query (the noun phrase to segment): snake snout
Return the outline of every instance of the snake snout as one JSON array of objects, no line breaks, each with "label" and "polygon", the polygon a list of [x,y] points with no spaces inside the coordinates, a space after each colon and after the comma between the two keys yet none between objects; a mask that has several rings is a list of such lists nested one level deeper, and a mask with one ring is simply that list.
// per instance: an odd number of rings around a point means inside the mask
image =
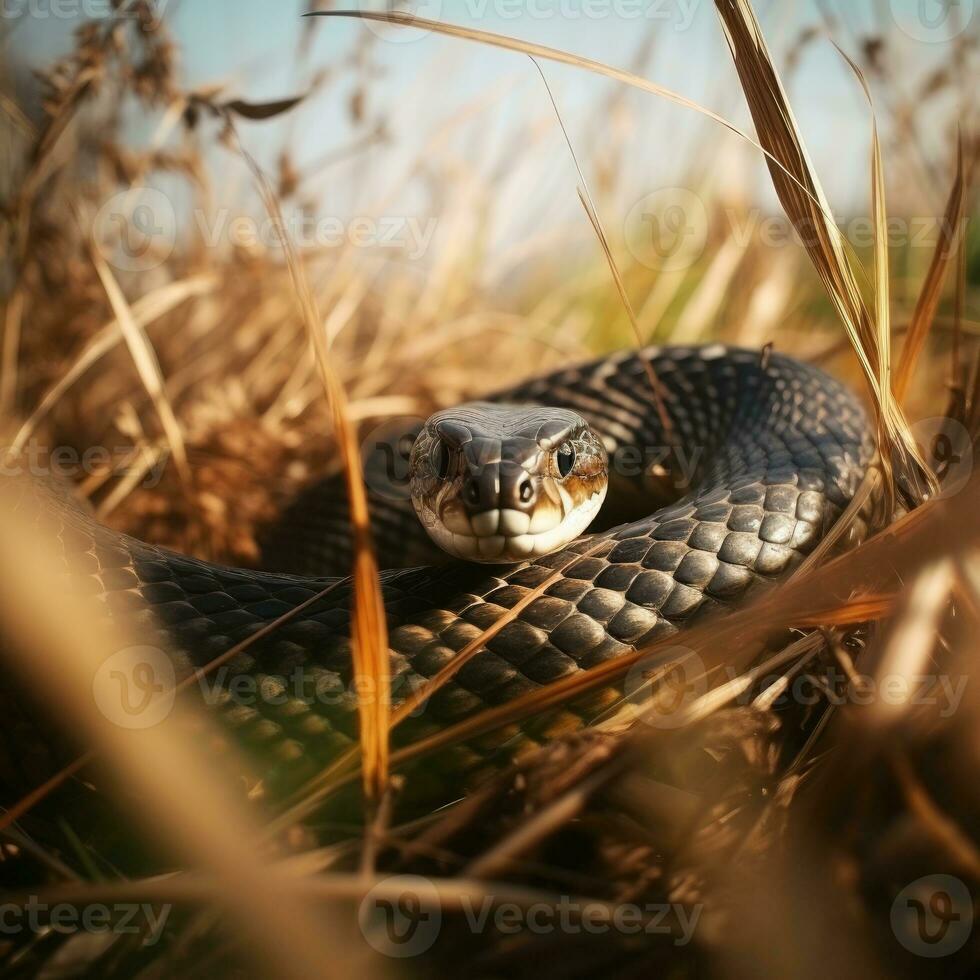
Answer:
[{"label": "snake snout", "polygon": [[524,468],[516,464],[504,462],[500,464],[486,464],[470,473],[465,479],[461,491],[461,499],[468,515],[472,518],[484,512],[494,510],[512,510],[528,514],[532,513],[537,502],[539,490],[535,480]]}]

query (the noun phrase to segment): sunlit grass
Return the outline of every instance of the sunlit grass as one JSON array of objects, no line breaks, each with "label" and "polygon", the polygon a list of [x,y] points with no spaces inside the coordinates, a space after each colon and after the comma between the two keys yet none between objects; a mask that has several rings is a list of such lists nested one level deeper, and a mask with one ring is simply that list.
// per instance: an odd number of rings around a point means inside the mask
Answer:
[{"label": "sunlit grass", "polygon": [[[853,247],[839,231],[793,115],[790,99],[749,0],[717,0],[755,133],[638,75],[527,42],[443,24],[427,24],[440,33],[587,70],[680,106],[766,164],[790,223],[818,231],[807,248],[736,241],[701,160],[690,160],[692,193],[704,204],[710,226],[703,253],[679,270],[649,267],[635,253],[614,202],[646,190],[623,186],[568,136],[585,212],[572,248],[561,230],[543,229],[511,255],[491,256],[482,246],[497,201],[519,199],[504,167],[491,186],[476,186],[447,140],[491,108],[482,98],[434,129],[404,183],[444,174],[432,216],[452,231],[419,266],[351,248],[209,246],[193,231],[146,268],[113,268],[123,232],[94,217],[113,195],[163,172],[179,178],[199,213],[213,214],[212,186],[234,165],[246,176],[242,213],[265,212],[281,227],[284,209],[306,206],[289,146],[272,176],[257,168],[241,121],[278,117],[294,102],[249,105],[217,92],[181,92],[165,30],[135,36],[124,27],[93,26],[49,78],[49,112],[36,129],[6,97],[0,106],[30,143],[4,209],[4,258],[11,284],[4,296],[0,392],[15,453],[36,440],[77,446],[125,444],[146,460],[172,459],[153,488],[133,479],[132,459],[114,459],[77,487],[114,526],[192,554],[239,565],[258,562],[257,538],[301,487],[326,472],[344,472],[352,517],[355,671],[378,689],[387,684],[387,633],[359,460],[360,436],[381,417],[398,412],[421,415],[555,365],[645,340],[763,344],[826,364],[870,393],[883,464],[832,536],[788,582],[750,606],[389,751],[389,736],[551,582],[543,582],[402,705],[377,696],[360,708],[360,743],[286,801],[245,779],[230,801],[207,787],[208,757],[178,726],[139,743],[94,723],[88,691],[103,651],[120,646],[88,608],[60,598],[53,568],[19,561],[34,539],[5,511],[1,550],[5,572],[24,578],[3,604],[3,631],[28,658],[6,660],[75,718],[98,753],[64,772],[70,790],[117,770],[116,796],[157,814],[139,829],[150,857],[101,853],[81,809],[57,814],[82,830],[63,836],[50,828],[53,784],[17,809],[10,833],[39,834],[35,852],[6,837],[0,862],[56,901],[110,895],[174,899],[184,914],[159,962],[209,975],[254,955],[268,974],[337,969],[338,950],[361,960],[367,950],[350,910],[384,871],[424,873],[436,880],[448,920],[466,895],[543,902],[571,893],[601,902],[666,901],[709,908],[722,924],[685,952],[657,939],[628,950],[627,963],[694,976],[700,952],[721,964],[747,950],[769,964],[788,960],[797,945],[837,944],[858,964],[891,964],[864,925],[835,917],[841,903],[887,923],[888,905],[877,892],[909,879],[915,865],[868,842],[912,827],[934,870],[972,876],[978,867],[971,758],[961,747],[977,736],[980,710],[971,688],[955,717],[907,701],[863,713],[831,706],[815,721],[772,709],[780,693],[800,675],[827,686],[832,670],[880,681],[928,672],[973,678],[980,597],[976,475],[957,495],[915,508],[932,490],[930,445],[917,446],[908,419],[945,415],[962,425],[976,447],[980,424],[976,321],[978,233],[939,238],[926,260],[912,245],[887,248],[887,218],[904,208],[880,136],[896,122],[880,104],[869,115],[868,197],[874,235],[870,246]],[[396,804],[446,751],[529,720],[544,722],[599,691],[615,690],[638,663],[669,674],[679,647],[700,658],[705,688],[667,731],[637,723],[636,705],[616,694],[588,733],[554,738],[450,808],[402,824]],[[96,146],[82,138],[93,100],[133,100],[160,119],[150,148],[130,148],[117,125]],[[972,210],[976,133],[965,132],[933,194],[947,203],[939,228],[956,229]],[[449,920],[442,967],[462,971],[478,956],[507,956],[499,935],[466,935],[458,916]],[[359,782],[370,805],[353,824],[337,825],[326,804]],[[558,973],[577,955],[521,936],[517,958],[549,955]],[[620,936],[590,948],[604,975],[622,969]],[[250,942],[245,951],[214,928],[212,909],[227,909]],[[870,506],[895,467],[897,510]],[[538,145],[519,121],[511,145],[533,159]],[[863,521],[881,532],[856,550],[843,549]],[[804,919],[791,913],[799,888],[811,896]],[[123,949],[112,971],[125,976],[133,965]],[[945,778],[936,779],[930,759],[949,757]],[[358,138],[366,146],[377,138],[373,120]],[[862,83],[875,66],[853,64]]]}]

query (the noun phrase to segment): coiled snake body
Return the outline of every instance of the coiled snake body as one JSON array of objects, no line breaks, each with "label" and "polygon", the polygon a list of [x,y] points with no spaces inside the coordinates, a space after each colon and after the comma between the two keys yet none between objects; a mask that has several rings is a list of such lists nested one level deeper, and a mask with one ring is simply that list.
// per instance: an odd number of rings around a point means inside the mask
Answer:
[{"label": "coiled snake body", "polygon": [[[610,455],[611,499],[622,491],[648,503],[643,516],[595,536],[584,535],[558,552],[504,568],[463,562],[385,571],[382,576],[395,699],[416,689],[558,568],[561,574],[417,713],[394,731],[395,742],[404,743],[674,632],[698,616],[744,602],[750,592],[785,575],[821,540],[855,492],[875,452],[866,415],[853,394],[826,374],[787,357],[714,345],[702,348],[658,348],[614,355],[525,383],[496,397],[504,402],[571,409],[586,419]],[[60,543],[77,557],[87,591],[100,595],[112,610],[152,609],[151,625],[141,620],[149,644],[156,629],[176,660],[178,677],[207,663],[325,588],[329,579],[226,568],[176,554],[110,530],[42,484],[33,484],[22,505],[61,523]],[[349,585],[344,584],[254,645],[209,679],[207,701],[218,717],[248,744],[270,778],[304,779],[357,739],[357,694],[352,682]],[[36,730],[37,744],[26,752],[20,702],[7,706],[0,777],[9,785],[34,785],[62,760],[57,739]],[[455,751],[454,765],[471,767],[516,733],[511,731]],[[650,492],[650,472],[666,469],[680,499],[665,504]],[[403,521],[404,508],[379,504],[377,524],[418,539]],[[660,380],[674,433],[665,433],[647,375],[651,364]],[[554,730],[554,718],[524,721],[519,736],[540,740]],[[598,709],[594,698],[562,717],[586,720]],[[235,695],[235,676],[253,681],[247,700]]]}]

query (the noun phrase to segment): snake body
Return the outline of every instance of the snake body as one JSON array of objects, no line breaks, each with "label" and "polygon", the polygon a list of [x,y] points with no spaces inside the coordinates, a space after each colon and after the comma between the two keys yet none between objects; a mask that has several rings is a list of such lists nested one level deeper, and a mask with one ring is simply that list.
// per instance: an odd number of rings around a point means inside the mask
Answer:
[{"label": "snake body", "polygon": [[[394,731],[394,742],[403,744],[668,635],[699,617],[744,603],[750,593],[785,576],[815,547],[851,500],[875,453],[868,420],[855,395],[823,372],[784,356],[715,345],[701,348],[667,347],[617,354],[537,378],[495,396],[492,401],[570,409],[585,418],[609,454],[611,490],[647,502],[639,519],[578,539],[558,552],[506,567],[454,562],[382,572],[394,698],[401,699],[451,662],[461,649],[559,569],[557,579],[514,618],[417,713]],[[228,568],[180,555],[115,532],[43,484],[33,484],[21,506],[59,522],[59,543],[82,571],[83,587],[120,615],[139,615],[143,637],[171,652],[179,677],[206,664],[333,583],[327,578]],[[338,580],[335,589],[212,675],[207,686],[209,708],[252,749],[269,779],[304,779],[357,739],[357,693],[352,681],[350,585]],[[9,785],[34,785],[65,757],[49,725],[32,728],[20,702],[6,706],[0,778]],[[507,740],[545,739],[557,729],[553,715],[454,750],[454,766],[473,767]],[[402,523],[403,507],[378,509],[378,524],[402,528],[413,541],[425,534]],[[613,693],[570,708],[560,717],[582,725]],[[651,473],[673,487],[671,503],[651,491]],[[648,377],[653,367],[667,412],[660,411]],[[251,681],[246,700],[236,694],[236,677]]]}]

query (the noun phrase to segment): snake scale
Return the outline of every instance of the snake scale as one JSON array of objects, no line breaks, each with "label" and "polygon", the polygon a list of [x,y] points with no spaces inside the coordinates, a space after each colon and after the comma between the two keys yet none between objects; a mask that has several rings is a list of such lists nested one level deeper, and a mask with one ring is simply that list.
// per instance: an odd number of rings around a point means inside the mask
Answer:
[{"label": "snake scale", "polygon": [[[855,395],[822,371],[779,354],[714,345],[700,348],[663,347],[612,355],[525,382],[491,400],[571,409],[586,419],[610,455],[611,491],[646,503],[637,519],[579,539],[558,552],[507,567],[454,561],[411,568],[388,568],[382,575],[394,698],[399,700],[445,666],[464,647],[559,568],[559,576],[392,736],[401,745],[667,635],[700,617],[744,603],[750,594],[786,575],[816,546],[852,498],[875,453],[869,422]],[[32,480],[21,505],[25,514],[42,513],[61,527],[58,542],[82,571],[83,587],[120,616],[137,616],[143,638],[170,651],[180,677],[201,667],[331,584],[328,578],[229,568],[177,554],[108,529],[67,498]],[[250,751],[270,785],[307,778],[357,739],[357,694],[352,682],[350,586],[342,581],[328,595],[256,643],[208,680],[206,702],[213,713]],[[36,721],[25,700],[1,694],[0,778],[6,788],[36,785],[67,757],[54,723]],[[501,753],[584,723],[620,696],[611,690],[544,718],[536,718],[448,752],[454,771],[472,770]],[[418,541],[404,507],[381,502],[375,513],[382,556],[391,537]],[[648,377],[649,365],[659,379],[673,432],[665,432]],[[667,502],[651,491],[650,472],[667,472],[676,499]],[[319,488],[321,513],[343,512],[333,484],[329,500]]]}]

